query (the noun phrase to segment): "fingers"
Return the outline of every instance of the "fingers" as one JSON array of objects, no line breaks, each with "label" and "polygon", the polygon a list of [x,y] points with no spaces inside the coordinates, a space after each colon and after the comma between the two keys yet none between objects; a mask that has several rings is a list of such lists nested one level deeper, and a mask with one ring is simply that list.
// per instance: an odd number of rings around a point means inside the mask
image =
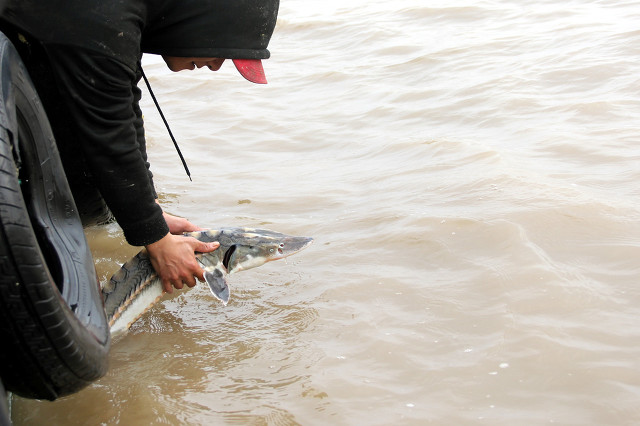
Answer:
[{"label": "fingers", "polygon": [[[172,281],[167,280],[162,282],[163,287],[166,293],[172,294],[174,288],[179,290],[183,289],[185,284],[190,288],[195,287],[196,281],[192,275],[191,279],[185,278],[185,281],[180,280]],[[201,272],[199,275],[195,275],[202,281],[204,281],[203,277]]]},{"label": "fingers", "polygon": [[[205,282],[204,275],[204,270],[201,268],[199,268],[198,273],[195,275],[200,282]],[[195,286],[195,280],[193,286],[189,286],[191,287]]]},{"label": "fingers", "polygon": [[195,287],[197,283],[196,278],[203,282],[204,280],[203,274],[204,272],[197,262],[195,256],[191,259],[186,259],[182,268],[173,268],[164,271],[166,275],[163,279],[163,287],[167,293],[172,293],[173,288],[181,290],[186,286],[190,288]]},{"label": "fingers", "polygon": [[174,268],[165,272],[165,275],[162,279],[163,287],[167,293],[171,293],[173,288],[180,290],[182,290],[185,285],[190,288],[194,287],[196,284],[196,278],[204,282],[203,271],[196,262],[194,257],[194,263],[188,262],[188,267],[185,263],[185,268],[180,269]]},{"label": "fingers", "polygon": [[[193,259],[194,261],[190,269],[191,273],[188,277],[185,277],[184,281],[188,287],[194,287],[196,284],[194,277],[203,282],[205,281],[204,276],[204,271],[197,262],[194,255]],[[216,242],[205,243],[195,238],[190,237],[186,239],[192,243],[193,251],[201,253],[206,253],[214,251],[220,247],[220,243],[216,241]]]},{"label": "fingers", "polygon": [[181,234],[185,232],[189,232],[202,231],[202,228],[201,228],[196,225],[185,219],[184,220],[184,221],[181,228],[183,228],[178,232],[176,233]]},{"label": "fingers", "polygon": [[218,242],[205,243],[198,240],[194,238],[196,242],[194,248],[194,252],[206,253],[214,251],[220,246],[220,243]]},{"label": "fingers", "polygon": [[[195,275],[197,274],[197,270],[195,273],[191,273],[183,278],[183,280],[179,283],[179,287],[178,287],[174,285],[174,287],[181,289],[182,289],[185,284],[190,288],[194,287],[196,284]],[[201,271],[201,268],[197,267],[199,268],[197,269]]]},{"label": "fingers", "polygon": [[185,232],[201,231],[202,229],[185,218],[177,217],[163,211],[163,216],[169,228],[171,234],[177,235],[181,235]]},{"label": "fingers", "polygon": [[220,245],[218,242],[206,243],[195,238],[189,237],[176,236],[169,234],[157,242],[147,246],[147,250],[150,256],[152,265],[161,279],[165,292],[172,293],[174,288],[179,290],[185,287],[194,287],[197,279],[204,282],[204,272],[196,259],[195,252],[207,253],[216,250]]}]

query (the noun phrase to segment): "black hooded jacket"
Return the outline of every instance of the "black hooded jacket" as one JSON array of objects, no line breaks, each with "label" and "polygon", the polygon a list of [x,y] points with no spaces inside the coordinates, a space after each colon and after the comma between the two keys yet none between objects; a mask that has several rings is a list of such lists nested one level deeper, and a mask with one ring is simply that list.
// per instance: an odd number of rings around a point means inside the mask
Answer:
[{"label": "black hooded jacket", "polygon": [[[56,132],[57,144],[72,144],[82,151],[84,159],[96,186],[122,228],[129,243],[133,245],[147,245],[159,240],[169,232],[160,208],[155,202],[156,195],[146,153],[142,114],[139,105],[141,93],[137,86],[141,77],[140,64],[142,52],[183,57],[214,57],[234,59],[265,59],[269,57],[267,46],[276,23],[279,0],[9,0],[2,14],[1,21],[42,44],[51,67],[54,83],[69,117],[62,126],[52,126],[66,129],[63,141]],[[47,110],[51,121],[56,112]]]}]

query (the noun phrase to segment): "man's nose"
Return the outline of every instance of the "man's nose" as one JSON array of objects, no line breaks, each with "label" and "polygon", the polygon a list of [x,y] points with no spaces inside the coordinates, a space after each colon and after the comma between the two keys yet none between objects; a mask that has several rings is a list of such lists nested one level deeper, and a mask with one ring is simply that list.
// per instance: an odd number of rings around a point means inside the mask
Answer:
[{"label": "man's nose", "polygon": [[217,59],[219,60],[211,61],[207,64],[210,70],[213,71],[218,71],[222,65],[224,61],[224,59]]}]

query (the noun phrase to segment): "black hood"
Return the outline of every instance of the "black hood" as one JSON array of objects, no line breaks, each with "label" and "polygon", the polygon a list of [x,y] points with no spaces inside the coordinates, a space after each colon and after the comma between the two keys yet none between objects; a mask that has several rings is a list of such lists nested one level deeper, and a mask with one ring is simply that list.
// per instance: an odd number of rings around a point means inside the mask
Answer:
[{"label": "black hood", "polygon": [[216,57],[234,59],[267,59],[270,55],[267,47],[275,26],[280,0],[8,0],[1,19],[25,31],[44,43],[84,48],[112,57],[134,67],[143,52],[177,57]]},{"label": "black hood", "polygon": [[183,57],[215,57],[233,59],[267,59],[270,55],[267,47],[275,26],[280,0],[181,0],[170,2],[171,6],[157,14],[150,10],[148,20],[142,35],[142,52]]}]

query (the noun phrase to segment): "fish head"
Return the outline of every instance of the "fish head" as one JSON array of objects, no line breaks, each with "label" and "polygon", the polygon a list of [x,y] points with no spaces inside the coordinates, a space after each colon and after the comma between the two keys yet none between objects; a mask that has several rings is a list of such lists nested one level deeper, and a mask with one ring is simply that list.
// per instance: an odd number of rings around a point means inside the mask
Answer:
[{"label": "fish head", "polygon": [[229,273],[245,270],[260,266],[268,262],[285,258],[302,250],[310,245],[314,240],[309,237],[300,237],[284,235],[271,232],[265,233],[254,232],[256,233],[247,234],[243,240],[230,247],[225,254],[223,262]]}]

